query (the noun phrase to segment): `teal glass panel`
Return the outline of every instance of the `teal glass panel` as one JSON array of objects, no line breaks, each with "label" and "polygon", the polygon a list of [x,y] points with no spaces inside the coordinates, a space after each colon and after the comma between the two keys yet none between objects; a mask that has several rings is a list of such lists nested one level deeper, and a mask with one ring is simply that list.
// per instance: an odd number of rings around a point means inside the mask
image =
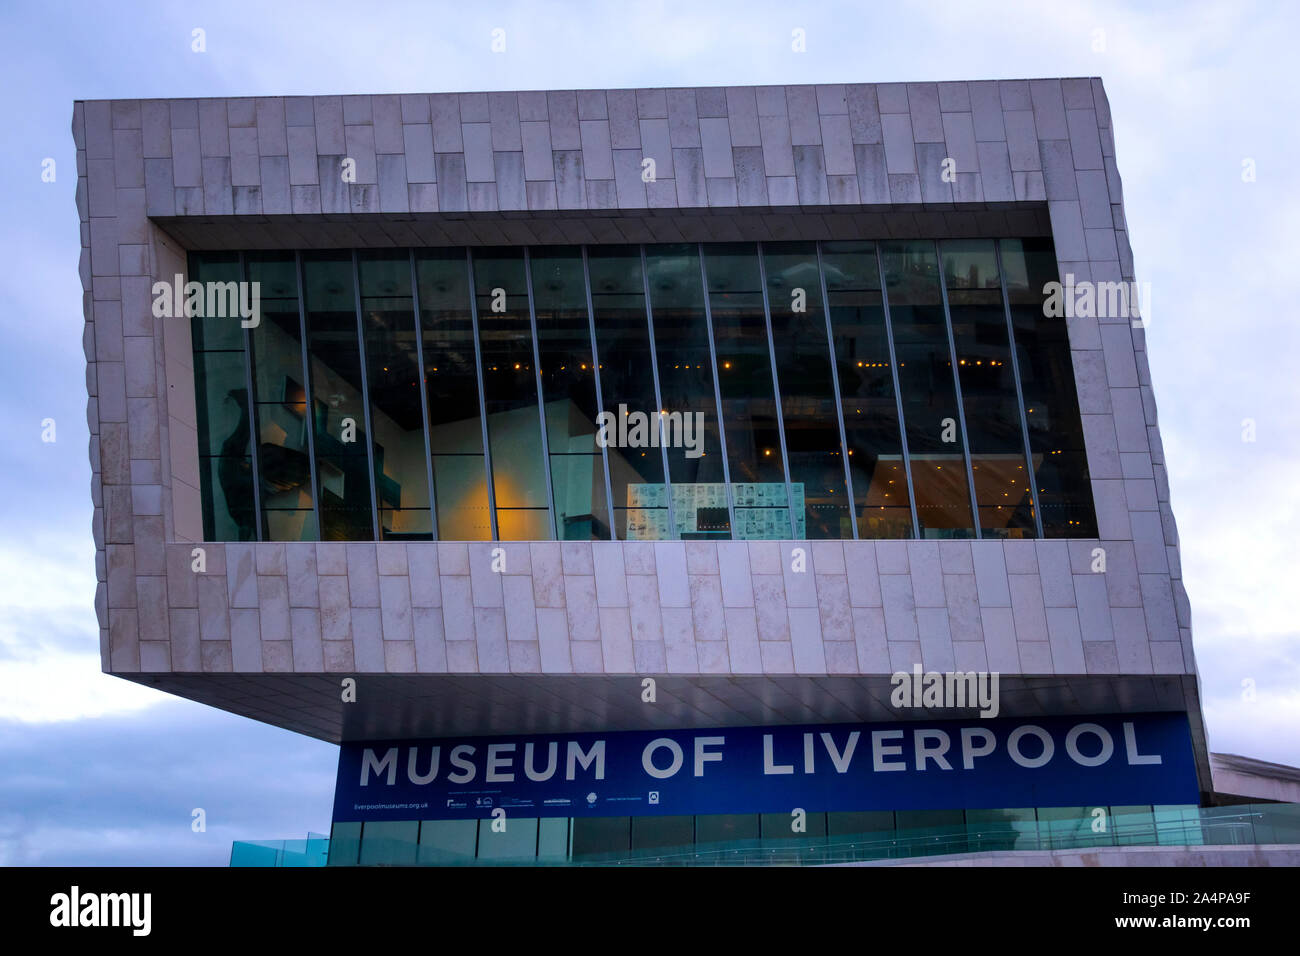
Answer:
[{"label": "teal glass panel", "polygon": [[438,820],[420,822],[417,862],[422,865],[462,865],[474,863],[476,855],[478,832],[478,820]]},{"label": "teal glass panel", "polygon": [[417,860],[419,821],[370,821],[363,824],[359,861],[360,865],[414,865]]},{"label": "teal glass panel", "polygon": [[555,863],[567,861],[569,853],[570,818],[541,818],[539,822],[537,858],[539,863]]},{"label": "teal glass panel", "polygon": [[631,841],[633,851],[665,850],[670,849],[689,851],[693,846],[695,841],[694,816],[648,816],[632,818]]},{"label": "teal glass panel", "polygon": [[712,814],[696,816],[696,842],[700,844],[722,844],[735,842],[757,845],[760,835],[760,818],[758,814]]},{"label": "teal glass panel", "polygon": [[630,817],[594,817],[590,818],[573,818],[572,823],[572,859],[576,861],[587,859],[617,859],[630,854],[631,822]]},{"label": "teal glass panel", "polygon": [[764,843],[776,841],[800,841],[824,843],[827,833],[826,812],[807,812],[802,817],[802,829],[796,829],[797,820],[790,812],[786,813],[761,814],[761,838]]},{"label": "teal glass panel", "polygon": [[343,822],[337,821],[332,824],[328,853],[328,865],[335,866],[358,865],[361,842],[362,822]]},{"label": "teal glass panel", "polygon": [[484,861],[534,863],[537,855],[538,823],[536,818],[508,818],[504,819],[505,830],[493,830],[493,819],[478,820],[478,859]]}]

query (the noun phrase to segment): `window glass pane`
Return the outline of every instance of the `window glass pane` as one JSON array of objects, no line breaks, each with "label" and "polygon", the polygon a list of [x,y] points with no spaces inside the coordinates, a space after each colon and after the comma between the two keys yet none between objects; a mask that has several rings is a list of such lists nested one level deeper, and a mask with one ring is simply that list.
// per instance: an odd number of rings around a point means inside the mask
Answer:
[{"label": "window glass pane", "polygon": [[476,855],[478,820],[438,820],[420,822],[417,862],[423,865],[451,865],[472,863]]},{"label": "window glass pane", "polygon": [[264,541],[309,541],[317,538],[313,507],[307,409],[296,266],[293,254],[275,253],[254,253],[245,258],[249,282],[258,282],[261,320],[250,332],[252,374],[254,390]]},{"label": "window glass pane", "polygon": [[792,491],[804,501],[802,536],[814,539],[853,538],[847,495],[829,347],[815,244],[806,242],[764,244],[763,251],[774,349]]},{"label": "window glass pane", "polygon": [[365,823],[362,830],[360,857],[360,865],[412,865],[416,863],[417,856],[419,821],[371,821]]},{"label": "window glass pane", "polygon": [[887,287],[887,298],[898,366],[898,374],[920,534],[924,538],[974,537],[974,527],[946,320],[943,310],[936,251],[933,241],[890,241],[880,246]]},{"label": "window glass pane", "polygon": [[531,256],[531,270],[554,505],[559,536],[563,540],[610,539],[610,530],[602,453],[596,442],[598,413],[593,356],[581,249],[574,247],[542,248]]},{"label": "window glass pane", "polygon": [[658,540],[671,538],[662,458],[659,448],[645,447],[648,426],[637,430],[631,416],[635,411],[646,415],[656,409],[653,373],[649,362],[650,348],[640,251],[636,246],[600,246],[589,249],[589,267],[603,408],[614,414],[617,427],[612,429],[626,439],[618,442],[612,433],[607,451],[613,494],[615,535],[620,540]]},{"label": "window glass pane", "polygon": [[826,835],[826,813],[811,812],[806,814],[805,821],[806,831],[797,833],[793,828],[794,819],[790,813],[761,814],[761,833],[763,842],[774,841],[797,840],[813,842],[824,842]]},{"label": "window glass pane", "polygon": [[358,265],[372,427],[374,434],[374,466],[381,538],[388,540],[431,540],[432,534],[425,439],[409,254],[386,252],[359,252]]},{"label": "window glass pane", "polygon": [[964,811],[960,809],[940,809],[938,810],[898,810],[895,815],[897,832],[902,836],[918,830],[929,831],[964,827],[965,821]]},{"label": "window glass pane", "polygon": [[372,506],[361,371],[361,360],[351,254],[346,252],[305,253],[302,261],[313,413],[313,429],[320,499],[321,539],[326,540],[369,540],[373,538]]},{"label": "window glass pane", "polygon": [[1037,822],[1034,808],[1015,809],[983,809],[967,810],[965,814],[967,827],[967,848],[972,851],[1004,850],[1037,848]]},{"label": "window glass pane", "polygon": [[197,351],[243,351],[243,332],[240,318],[236,316],[235,305],[243,300],[238,285],[241,278],[238,252],[196,253],[191,255],[189,281],[202,283],[203,289],[198,298],[192,301],[187,293],[183,298],[184,308],[192,310],[191,321],[192,350]]},{"label": "window glass pane", "polygon": [[1121,822],[1111,819],[1110,824],[1113,832],[1097,833],[1093,830],[1094,819],[1091,807],[1049,807],[1037,809],[1040,846],[1045,849],[1069,848],[1082,846],[1111,845],[1115,842],[1114,828]]},{"label": "window glass pane", "polygon": [[1022,426],[993,240],[953,240],[940,243],[962,394],[981,537],[1015,538],[1036,536],[1030,477],[1026,467]]},{"label": "window glass pane", "polygon": [[666,444],[677,537],[692,540],[730,538],[730,522],[718,427],[718,419],[698,248],[693,244],[647,246],[647,265],[662,407],[663,440]]},{"label": "window glass pane", "polygon": [[[481,358],[499,536],[502,540],[515,539],[522,532],[545,540],[553,537],[549,530],[548,501],[523,250],[512,248],[474,250],[473,259]],[[535,513],[521,515],[513,513],[521,509]]]},{"label": "window glass pane", "polygon": [[[205,539],[213,541],[245,541],[257,538],[251,447],[251,426],[246,375],[243,333],[238,316],[230,311],[228,296],[221,299],[226,305],[221,309],[216,295],[209,306],[206,295],[190,320],[194,365],[197,424],[202,506]],[[190,256],[190,280],[228,291],[232,282],[237,299],[240,273],[238,254],[231,253],[197,254]]]},{"label": "window glass pane", "polygon": [[632,818],[631,840],[633,850],[677,849],[685,851],[690,850],[694,843],[694,816],[650,816]]},{"label": "window glass pane", "polygon": [[630,849],[630,817],[594,817],[590,818],[573,818],[572,823],[572,859],[577,860],[584,858],[601,858],[618,859],[627,855]]},{"label": "window glass pane", "polygon": [[831,812],[827,814],[827,832],[830,837],[844,837],[861,835],[868,839],[883,841],[892,837],[894,829],[894,815],[892,811],[860,811],[858,812]]},{"label": "window glass pane", "polygon": [[466,255],[463,249],[421,250],[415,255],[430,427],[429,444],[433,460],[434,492],[439,538],[446,540],[491,540],[492,534],[489,510]]},{"label": "window glass pane", "polygon": [[539,823],[537,858],[539,862],[560,862],[568,859],[569,847],[569,832],[570,822],[569,818],[540,818]]},{"label": "window glass pane", "polygon": [[[735,522],[733,537],[740,539],[786,539],[791,536],[790,511],[782,457],[757,251],[753,243],[705,245],[705,260],[730,474],[733,487]],[[795,501],[797,539],[805,536],[803,501]]]},{"label": "window glass pane", "polygon": [[499,861],[532,862],[536,859],[537,849],[538,819],[508,818],[505,831],[493,831],[494,819],[478,820],[478,860]]},{"label": "window glass pane", "polygon": [[359,856],[362,826],[362,822],[343,822],[337,821],[332,823],[328,854],[328,865],[357,865]]},{"label": "window glass pane", "polygon": [[759,838],[760,828],[759,814],[718,814],[696,816],[696,842],[699,844],[743,842],[756,844]]},{"label": "window glass pane", "polygon": [[1011,310],[1014,335],[1044,535],[1048,537],[1097,537],[1097,527],[1065,318],[1044,315],[1045,283],[1059,281],[1053,241],[1044,239],[1001,240],[1001,252]]},{"label": "window glass pane", "polygon": [[870,242],[823,242],[822,252],[851,475],[859,538],[911,538],[912,520],[886,323],[875,246]]}]

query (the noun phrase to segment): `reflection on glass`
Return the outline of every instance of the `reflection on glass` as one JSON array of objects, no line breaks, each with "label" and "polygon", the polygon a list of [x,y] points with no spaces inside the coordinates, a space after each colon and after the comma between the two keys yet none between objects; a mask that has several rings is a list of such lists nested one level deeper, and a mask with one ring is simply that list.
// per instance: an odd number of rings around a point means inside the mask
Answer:
[{"label": "reflection on glass", "polygon": [[490,248],[473,251],[473,267],[488,436],[490,445],[498,534],[500,540],[543,540],[552,539],[544,458],[541,437],[535,366],[523,251],[517,248]]},{"label": "reflection on glass", "polygon": [[343,252],[318,252],[303,255],[303,277],[313,409],[313,431],[320,498],[321,539],[326,540],[373,540],[373,520],[359,340],[351,253]]},{"label": "reflection on glass", "polygon": [[911,512],[888,339],[875,245],[869,242],[823,242],[822,251],[837,368],[859,538],[907,538],[913,536]]},{"label": "reflection on glass", "polygon": [[305,390],[296,265],[293,253],[254,253],[245,258],[248,280],[259,284],[261,321],[250,330],[251,357],[260,475],[260,489],[264,541],[311,541],[317,538],[313,506],[306,394]]},{"label": "reflection on glass", "polygon": [[[783,464],[757,250],[752,243],[706,245],[704,253],[736,525],[732,536],[738,539],[786,539],[791,537],[790,508]],[[794,487],[796,523],[794,538],[806,537],[802,487]]]},{"label": "reflection on glass", "polygon": [[561,540],[609,540],[610,528],[602,452],[596,442],[598,410],[595,381],[596,373],[592,347],[581,250],[576,247],[547,247],[531,255],[531,273],[541,369],[542,389],[557,529]]},{"label": "reflection on glass", "polygon": [[640,442],[626,423],[634,411],[652,417],[656,407],[640,250],[637,246],[607,246],[590,248],[589,268],[603,409],[615,415],[616,427],[610,429],[608,458],[613,495],[615,534],[619,540],[661,540],[671,538],[661,453],[658,447],[647,447],[643,428]]},{"label": "reflection on glass", "polygon": [[975,535],[947,326],[943,309],[935,244],[931,241],[889,241],[880,246],[887,287],[887,298],[898,366],[898,375],[920,534],[926,538],[961,538]]},{"label": "reflection on glass", "polygon": [[994,243],[990,240],[951,240],[940,243],[944,280],[947,291],[982,538],[1036,537],[1031,479],[1026,467],[1020,405],[1017,398]]},{"label": "reflection on glass", "polygon": [[844,471],[829,348],[815,245],[809,242],[764,244],[763,253],[774,350],[791,483],[803,493],[806,537],[814,539],[853,538]]},{"label": "reflection on glass", "polygon": [[1043,285],[1058,280],[1054,247],[1050,239],[1000,240],[1016,348],[1044,537],[1097,537],[1097,527],[1065,318],[1045,317]]},{"label": "reflection on glass", "polygon": [[432,530],[424,427],[420,396],[421,391],[409,254],[386,251],[359,253],[358,266],[372,428],[374,435],[374,466],[381,538],[387,540],[431,540]]},{"label": "reflection on glass", "polygon": [[463,249],[427,249],[416,253],[416,267],[429,422],[429,445],[432,458],[435,502],[439,537],[444,540],[491,540],[492,527],[490,518],[466,255]]},{"label": "reflection on glass", "polygon": [[727,539],[731,530],[718,427],[718,419],[698,251],[696,246],[683,244],[648,247],[646,261],[663,413],[663,439],[666,444],[677,536],[683,539]]},{"label": "reflection on glass", "polygon": [[[247,541],[257,539],[248,391],[245,373],[243,333],[238,317],[196,316],[191,318],[201,479],[201,498],[205,540]],[[233,283],[241,280],[238,254],[221,253],[190,256],[190,280],[205,283]]]}]

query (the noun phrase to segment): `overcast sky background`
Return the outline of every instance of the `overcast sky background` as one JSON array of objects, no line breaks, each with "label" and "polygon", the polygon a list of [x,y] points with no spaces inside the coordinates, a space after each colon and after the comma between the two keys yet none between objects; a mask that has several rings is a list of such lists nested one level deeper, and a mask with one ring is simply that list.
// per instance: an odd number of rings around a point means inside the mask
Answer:
[{"label": "overcast sky background", "polygon": [[[70,129],[74,99],[963,80],[1101,75],[1108,92],[1138,280],[1152,285],[1147,342],[1182,549],[1211,748],[1300,766],[1300,622],[1297,617],[1300,334],[1295,312],[1300,94],[1293,47],[1300,21],[1295,3],[901,3],[682,2],[451,4],[236,2],[182,4],[6,2],[0,16],[0,182],[0,534],[0,864],[226,864],[232,839],[287,838],[328,831],[337,748],[99,673],[82,327],[75,151]],[[207,833],[191,832],[194,807],[207,810]],[[491,30],[506,30],[506,53],[490,52]],[[56,419],[57,442],[41,443],[41,422]],[[57,182],[40,181],[45,157],[57,160]],[[206,30],[206,53],[191,52],[191,30]],[[806,30],[807,53],[791,52],[794,28]],[[1256,421],[1257,441],[1241,441],[1245,418]],[[1241,181],[1246,158],[1256,163],[1257,182]],[[1243,697],[1242,681],[1255,681],[1254,700]]]}]

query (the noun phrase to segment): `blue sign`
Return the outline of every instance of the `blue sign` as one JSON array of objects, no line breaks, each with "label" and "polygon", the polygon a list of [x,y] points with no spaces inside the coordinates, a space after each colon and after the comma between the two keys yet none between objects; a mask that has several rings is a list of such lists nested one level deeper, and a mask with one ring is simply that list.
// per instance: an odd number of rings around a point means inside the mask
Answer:
[{"label": "blue sign", "polygon": [[515,817],[624,816],[823,811],[1169,804],[1196,804],[1199,794],[1188,722],[1184,712],[1098,716],[979,719],[870,724],[842,724],[374,741],[342,744],[333,813],[336,821],[488,818],[498,808]]}]

